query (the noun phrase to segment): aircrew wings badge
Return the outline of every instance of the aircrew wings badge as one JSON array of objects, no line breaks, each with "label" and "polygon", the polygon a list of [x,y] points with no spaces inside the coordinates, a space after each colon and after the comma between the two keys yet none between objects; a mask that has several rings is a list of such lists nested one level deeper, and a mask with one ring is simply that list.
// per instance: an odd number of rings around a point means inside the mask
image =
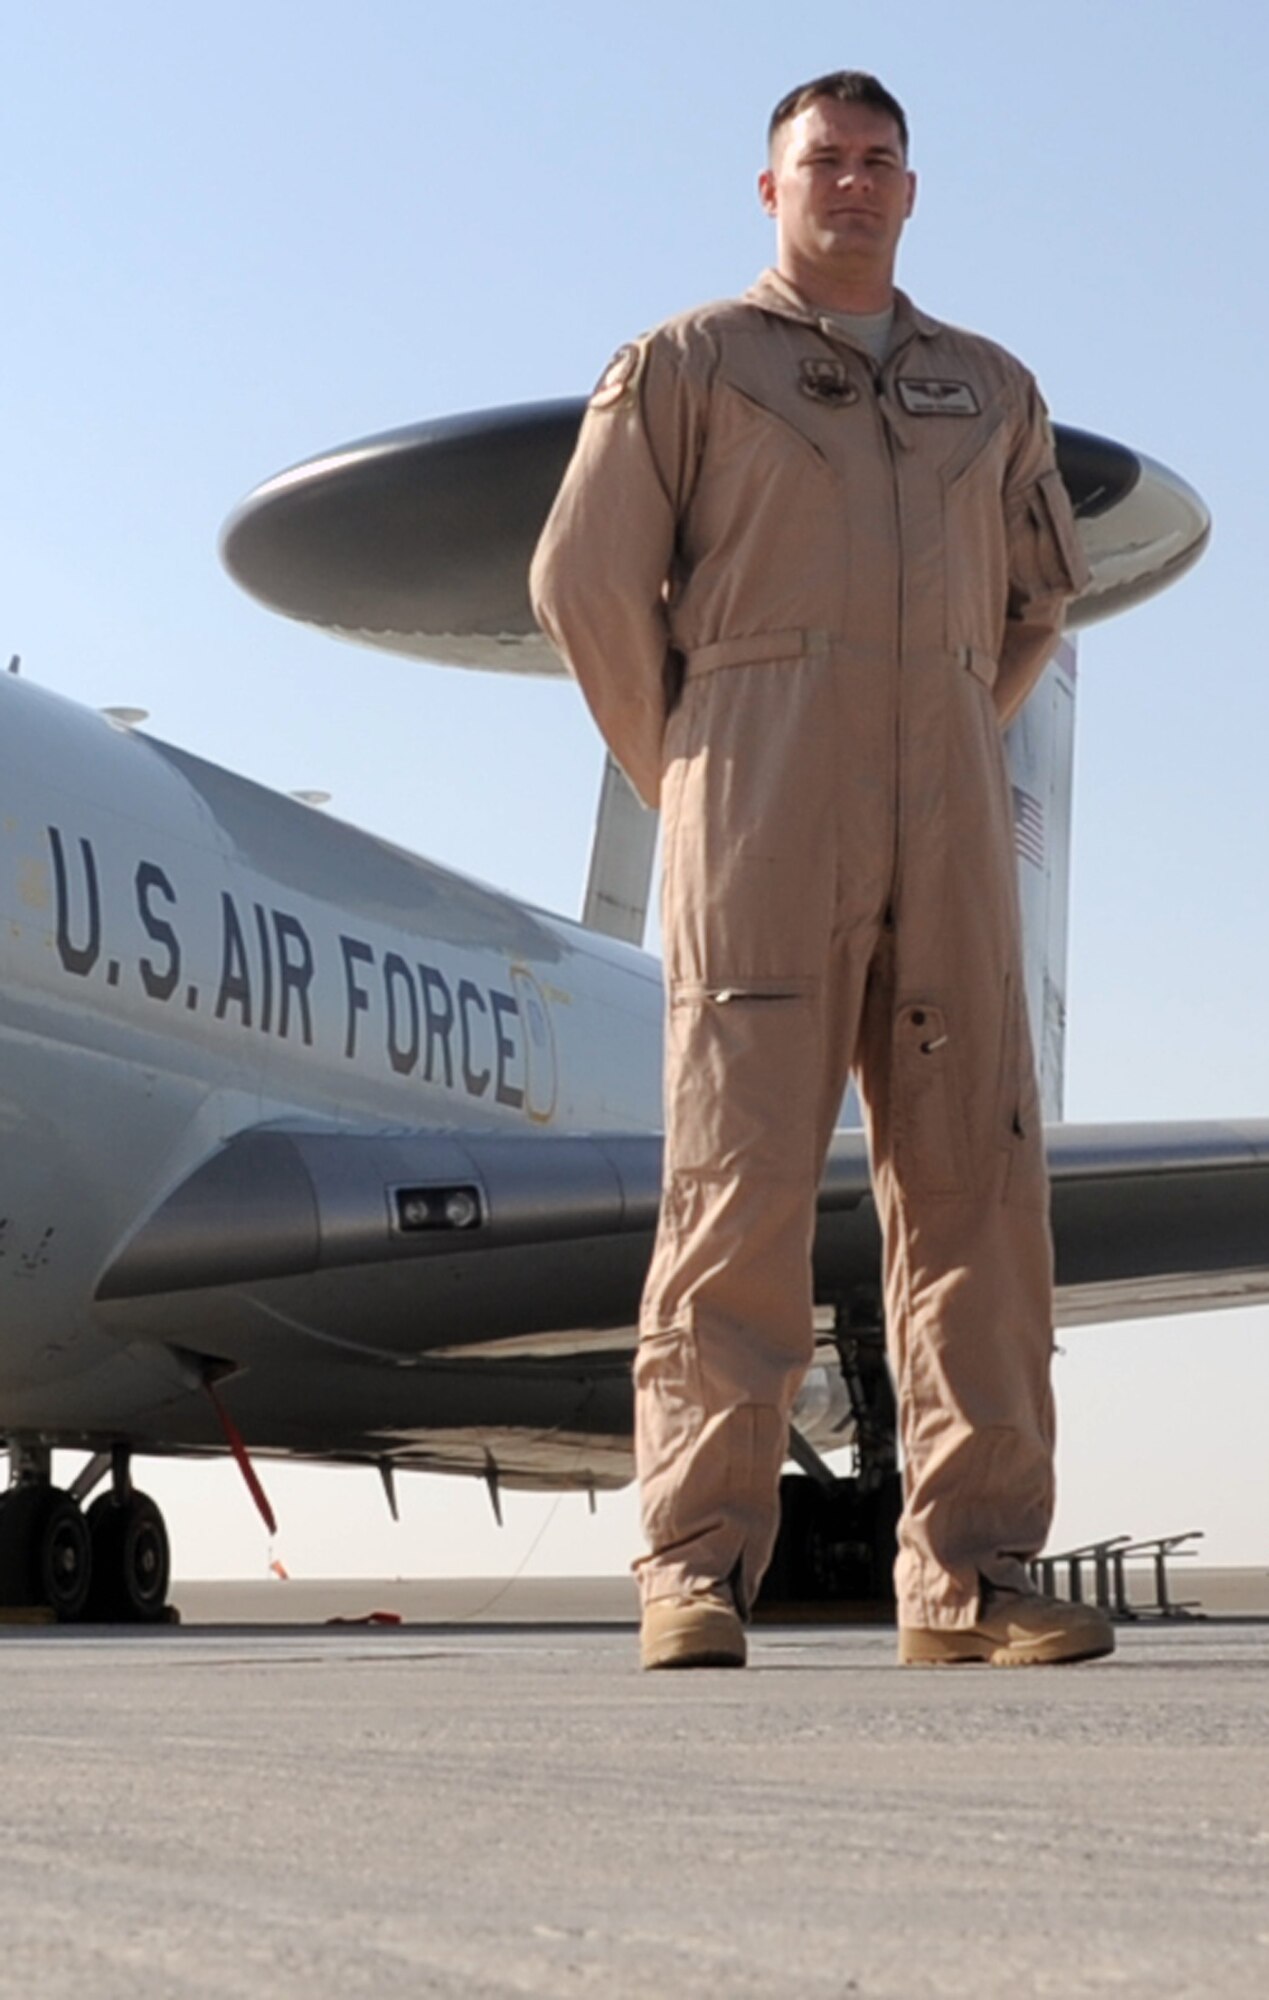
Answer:
[{"label": "aircrew wings badge", "polygon": [[895,386],[904,409],[911,415],[975,416],[981,413],[979,401],[971,385],[965,382],[898,377]]},{"label": "aircrew wings badge", "polygon": [[589,407],[594,410],[605,410],[615,406],[635,388],[646,350],[642,343],[627,343],[619,348],[606,367],[590,397]]}]

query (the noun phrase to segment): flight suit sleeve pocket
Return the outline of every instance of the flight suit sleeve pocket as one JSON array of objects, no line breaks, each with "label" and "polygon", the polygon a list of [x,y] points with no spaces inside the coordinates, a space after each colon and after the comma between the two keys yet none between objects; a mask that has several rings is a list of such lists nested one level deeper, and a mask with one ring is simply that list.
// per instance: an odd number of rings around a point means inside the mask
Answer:
[{"label": "flight suit sleeve pocket", "polygon": [[1026,495],[1026,510],[1033,541],[1033,558],[1040,589],[1074,595],[1084,589],[1090,579],[1090,571],[1080,542],[1069,499],[1060,474],[1055,468],[1041,475]]}]

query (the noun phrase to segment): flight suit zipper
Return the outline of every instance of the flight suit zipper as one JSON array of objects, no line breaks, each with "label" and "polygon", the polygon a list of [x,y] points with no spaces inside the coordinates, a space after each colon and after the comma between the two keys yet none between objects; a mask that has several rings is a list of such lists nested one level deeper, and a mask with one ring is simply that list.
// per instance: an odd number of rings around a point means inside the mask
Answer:
[{"label": "flight suit zipper", "polygon": [[883,364],[874,371],[874,390],[890,473],[895,542],[895,641],[893,665],[894,763],[892,794],[892,850],[887,912],[893,925],[900,903],[902,864],[902,804],[904,785],[902,676],[905,633],[903,524],[895,443],[889,419],[884,408],[885,382]]},{"label": "flight suit zipper", "polygon": [[894,431],[885,405],[886,371],[910,345],[910,335],[880,363],[853,344],[829,318],[816,316],[814,323],[818,331],[834,345],[845,348],[864,362],[869,371],[877,417],[889,469],[894,526],[895,576],[894,634],[892,689],[893,727],[893,780],[891,790],[891,868],[886,910],[886,925],[892,929],[899,901],[902,853],[902,717],[901,678],[905,631],[904,602],[903,526]]}]

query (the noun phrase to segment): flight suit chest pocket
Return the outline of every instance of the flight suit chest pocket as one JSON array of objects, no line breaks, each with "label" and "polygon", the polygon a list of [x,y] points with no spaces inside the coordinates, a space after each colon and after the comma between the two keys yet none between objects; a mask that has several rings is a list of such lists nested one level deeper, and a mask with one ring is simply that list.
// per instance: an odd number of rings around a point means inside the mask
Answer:
[{"label": "flight suit chest pocket", "polygon": [[1003,497],[1008,432],[999,410],[989,411],[940,465],[943,514],[945,644],[958,657],[975,648],[995,658],[1001,646],[1008,599],[1008,553]]},{"label": "flight suit chest pocket", "polygon": [[769,478],[772,467],[772,455],[788,454],[793,464],[804,471],[812,467],[823,471],[828,463],[823,441],[816,433],[817,421],[823,422],[822,413],[813,407],[794,406],[791,399],[764,398],[735,382],[722,382],[717,389],[711,436],[724,465],[743,465],[756,458],[760,469],[764,461]]},{"label": "flight suit chest pocket", "polygon": [[[953,447],[940,466],[940,475],[945,491],[950,492],[973,479],[985,461],[989,462],[998,443],[1002,448],[995,456],[998,462],[997,471],[1003,466],[1003,417],[999,409],[989,408],[978,422],[968,425],[958,424]],[[943,419],[950,426],[953,420]]]}]

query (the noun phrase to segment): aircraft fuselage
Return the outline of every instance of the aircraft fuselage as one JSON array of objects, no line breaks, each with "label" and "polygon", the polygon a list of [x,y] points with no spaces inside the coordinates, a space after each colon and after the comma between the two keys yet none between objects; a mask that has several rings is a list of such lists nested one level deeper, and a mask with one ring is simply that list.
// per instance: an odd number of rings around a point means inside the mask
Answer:
[{"label": "aircraft fuselage", "polygon": [[183,1321],[161,1333],[95,1301],[97,1279],[138,1224],[186,1176],[243,1128],[306,1122],[368,1130],[653,1131],[659,1122],[660,977],[653,959],[454,875],[177,749],[155,742],[9,676],[0,680],[0,966],[0,1421],[0,1429],[100,1432],[190,1388],[173,1377],[169,1344],[199,1346]]}]

